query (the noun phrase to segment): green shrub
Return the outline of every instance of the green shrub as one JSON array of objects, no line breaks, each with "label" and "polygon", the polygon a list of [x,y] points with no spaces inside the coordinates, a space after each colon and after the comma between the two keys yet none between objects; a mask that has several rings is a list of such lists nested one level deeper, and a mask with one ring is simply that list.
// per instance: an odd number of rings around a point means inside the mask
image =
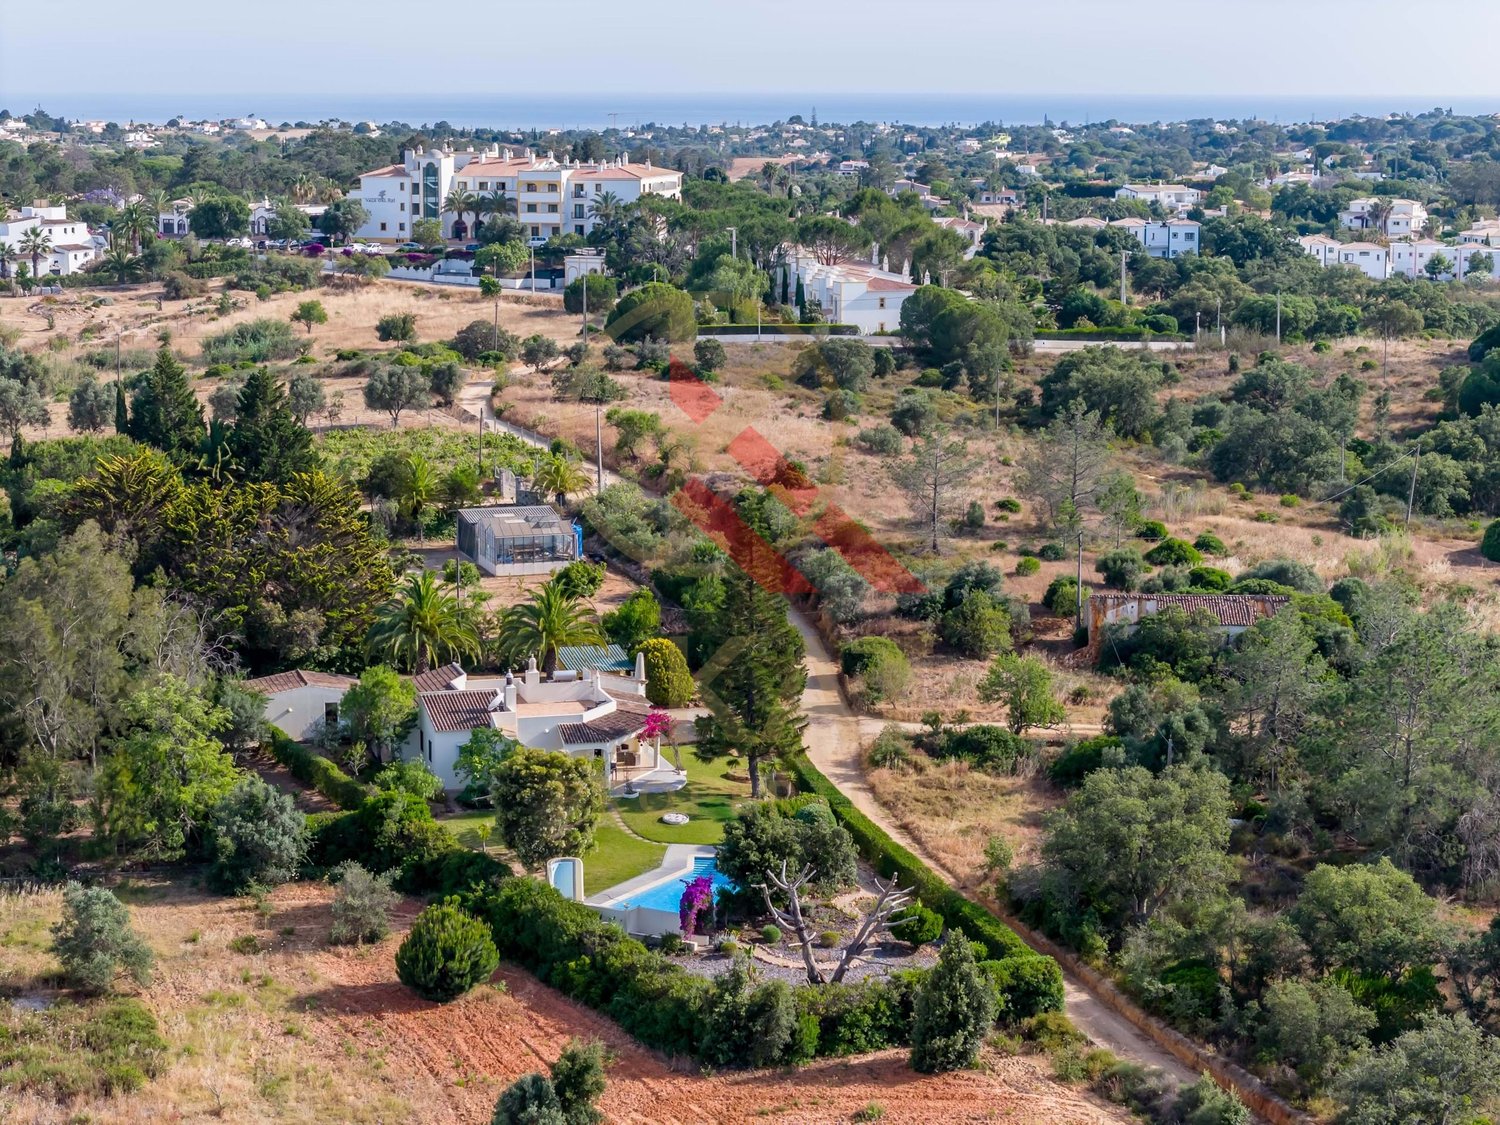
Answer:
[{"label": "green shrub", "polygon": [[490,977],[498,967],[499,957],[494,943],[484,924],[458,907],[455,899],[426,908],[418,917],[397,952],[395,960],[399,980],[427,999],[441,1003],[457,998]]},{"label": "green shrub", "polygon": [[1500,518],[1489,524],[1484,533],[1480,546],[1480,553],[1489,561],[1500,562]]},{"label": "green shrub", "polygon": [[639,652],[644,655],[647,681],[646,694],[650,702],[661,707],[684,707],[691,701],[695,688],[685,658],[677,644],[666,638],[652,638],[641,645]]},{"label": "green shrub", "polygon": [[1189,572],[1188,578],[1191,586],[1199,589],[1215,591],[1227,590],[1233,584],[1233,579],[1229,572],[1219,568],[1204,566],[1195,566]]},{"label": "green shrub", "polygon": [[51,929],[53,954],[61,964],[64,978],[72,986],[86,992],[103,993],[111,988],[117,975],[123,971],[142,986],[149,981],[154,958],[150,948],[131,927],[128,910],[110,890],[100,887],[86,887],[74,882],[64,888],[62,917]]},{"label": "green shrub", "polygon": [[1163,522],[1154,520],[1141,521],[1135,531],[1136,537],[1148,541],[1155,541],[1165,539],[1168,535],[1168,530]]},{"label": "green shrub", "polygon": [[1019,513],[1022,509],[1020,501],[1014,498],[1007,497],[996,501],[995,504],[996,509],[1002,512],[1013,514]]},{"label": "green shrub", "polygon": [[981,962],[981,967],[995,986],[1004,1003],[1004,1015],[1011,1020],[1024,1020],[1045,1013],[1062,1011],[1064,1006],[1064,984],[1060,966],[1052,958],[1032,953]]},{"label": "green shrub", "polygon": [[1088,1042],[1087,1036],[1080,1032],[1060,1009],[1041,1012],[1021,1021],[1020,1029],[1024,1037],[1046,1051],[1051,1052],[1075,1045],[1080,1045]]},{"label": "green shrub", "polygon": [[1132,548],[1120,548],[1104,554],[1096,561],[1095,568],[1102,578],[1105,585],[1111,588],[1128,591],[1136,589],[1148,568],[1142,556]]},{"label": "green shrub", "polygon": [[779,944],[782,939],[782,933],[778,926],[768,924],[761,929],[761,938],[764,943],[769,944]]},{"label": "green shrub", "polygon": [[943,921],[941,916],[916,901],[893,915],[890,929],[891,935],[914,946],[921,946],[937,941],[943,931]]},{"label": "green shrub", "polygon": [[1174,538],[1165,538],[1144,555],[1145,560],[1155,566],[1195,566],[1202,562],[1202,556],[1197,549],[1183,540]]},{"label": "green shrub", "polygon": [[391,887],[391,873],[372,874],[357,863],[349,860],[336,870],[338,884],[331,907],[333,918],[329,940],[335,944],[356,944],[379,941],[389,933],[389,913],[399,900],[399,896]]},{"label": "green shrub", "polygon": [[846,676],[862,679],[865,698],[870,702],[880,702],[903,691],[910,679],[911,669],[908,659],[895,642],[885,637],[872,635],[856,639],[844,645],[840,652],[841,669]]},{"label": "green shrub", "polygon": [[1037,552],[1039,558],[1046,561],[1059,561],[1067,557],[1067,550],[1061,543],[1049,542],[1042,545]]},{"label": "green shrub", "polygon": [[1106,750],[1122,748],[1123,742],[1118,736],[1101,735],[1069,745],[1048,769],[1049,776],[1054,783],[1069,788],[1079,785],[1087,774],[1104,766]]},{"label": "green shrub", "polygon": [[854,443],[867,452],[880,456],[893,456],[899,454],[903,447],[902,434],[893,426],[883,423],[872,427],[860,430],[855,436]]},{"label": "green shrub", "polygon": [[223,364],[234,365],[244,362],[258,365],[296,357],[304,351],[307,342],[298,339],[289,323],[279,320],[263,318],[239,324],[226,332],[205,338],[201,347],[203,361],[207,364]]},{"label": "green shrub", "polygon": [[1051,581],[1043,598],[1043,603],[1048,611],[1058,616],[1073,616],[1077,613],[1078,588],[1075,576],[1061,575]]},{"label": "green shrub", "polygon": [[1024,557],[1017,560],[1014,573],[1019,576],[1028,576],[1037,573],[1040,569],[1040,562],[1038,558],[1032,557]]},{"label": "green shrub", "polygon": [[253,774],[244,778],[210,810],[205,830],[205,851],[210,860],[208,875],[210,883],[218,889],[235,893],[251,883],[274,885],[294,880],[308,850],[308,832],[305,814],[298,810],[291,796],[278,791]]}]

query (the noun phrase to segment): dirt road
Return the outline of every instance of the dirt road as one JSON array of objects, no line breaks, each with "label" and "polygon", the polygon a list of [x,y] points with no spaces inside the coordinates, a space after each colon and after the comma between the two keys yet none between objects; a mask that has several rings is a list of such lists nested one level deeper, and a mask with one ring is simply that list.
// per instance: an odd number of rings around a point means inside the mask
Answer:
[{"label": "dirt road", "polygon": [[[790,609],[790,618],[803,637],[807,650],[808,684],[803,696],[803,708],[808,718],[805,740],[810,761],[861,811],[905,847],[921,858],[947,882],[958,887],[958,881],[892,820],[884,808],[877,802],[865,779],[861,759],[860,721],[848,706],[838,686],[837,667],[810,621],[795,609]],[[1098,1044],[1127,1059],[1159,1068],[1181,1083],[1193,1083],[1198,1076],[1140,1032],[1135,1027],[1089,993],[1077,979],[1064,972],[1066,1012],[1072,1021]]]}]

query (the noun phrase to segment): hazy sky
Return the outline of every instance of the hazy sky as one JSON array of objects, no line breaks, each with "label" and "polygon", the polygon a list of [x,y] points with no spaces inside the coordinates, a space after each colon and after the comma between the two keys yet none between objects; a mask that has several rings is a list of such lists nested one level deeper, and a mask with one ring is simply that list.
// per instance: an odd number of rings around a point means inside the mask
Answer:
[{"label": "hazy sky", "polygon": [[1500,76],[1484,60],[1485,46],[1500,40],[1500,4],[1492,0],[1185,0],[1165,6],[1107,0],[861,0],[761,0],[733,5],[707,0],[573,0],[562,2],[482,0],[456,5],[414,0],[259,0],[251,4],[74,0],[45,17],[0,23],[0,105],[51,98],[53,109],[80,93],[163,95],[408,93],[416,97],[650,90],[656,94],[742,92],[1106,93],[1119,95],[1294,94],[1500,96]]}]

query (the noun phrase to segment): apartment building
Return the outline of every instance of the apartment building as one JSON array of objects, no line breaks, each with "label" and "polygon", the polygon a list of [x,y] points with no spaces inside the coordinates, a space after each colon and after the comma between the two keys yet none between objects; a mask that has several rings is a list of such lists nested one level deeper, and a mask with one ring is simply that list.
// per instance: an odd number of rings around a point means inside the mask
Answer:
[{"label": "apartment building", "polygon": [[620,158],[613,162],[581,163],[494,147],[483,152],[415,149],[404,152],[402,161],[361,175],[360,198],[371,218],[356,236],[363,240],[403,242],[411,238],[412,224],[422,218],[440,219],[445,237],[462,240],[473,237],[476,217],[472,211],[460,216],[444,209],[444,203],[454,188],[488,199],[503,193],[511,215],[521,223],[530,238],[539,242],[561,234],[587,235],[597,223],[595,205],[606,194],[625,205],[651,193],[679,199],[683,177],[678,172]]},{"label": "apartment building", "polygon": [[917,286],[904,276],[867,263],[851,262],[832,264],[821,263],[802,247],[792,247],[786,264],[793,284],[800,278],[805,297],[820,304],[828,322],[855,325],[863,335],[897,331],[899,325],[901,308],[906,298],[916,291]]},{"label": "apartment building", "polygon": [[1143,246],[1152,257],[1175,258],[1188,253],[1198,253],[1201,245],[1201,225],[1195,221],[1178,218],[1162,221],[1147,220],[1136,217],[1129,217],[1111,222],[1109,226],[1125,230]]}]

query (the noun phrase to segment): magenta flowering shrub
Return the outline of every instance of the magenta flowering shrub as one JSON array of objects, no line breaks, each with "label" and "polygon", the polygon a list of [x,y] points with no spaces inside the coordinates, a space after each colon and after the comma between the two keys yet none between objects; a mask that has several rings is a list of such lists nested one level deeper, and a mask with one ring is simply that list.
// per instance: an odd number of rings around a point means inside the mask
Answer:
[{"label": "magenta flowering shrub", "polygon": [[713,898],[713,882],[709,876],[699,876],[688,883],[681,897],[679,907],[679,917],[683,936],[690,936],[696,933],[700,914],[711,910]]},{"label": "magenta flowering shrub", "polygon": [[648,740],[659,738],[669,738],[675,724],[675,720],[667,711],[653,708],[646,716],[642,738]]}]

